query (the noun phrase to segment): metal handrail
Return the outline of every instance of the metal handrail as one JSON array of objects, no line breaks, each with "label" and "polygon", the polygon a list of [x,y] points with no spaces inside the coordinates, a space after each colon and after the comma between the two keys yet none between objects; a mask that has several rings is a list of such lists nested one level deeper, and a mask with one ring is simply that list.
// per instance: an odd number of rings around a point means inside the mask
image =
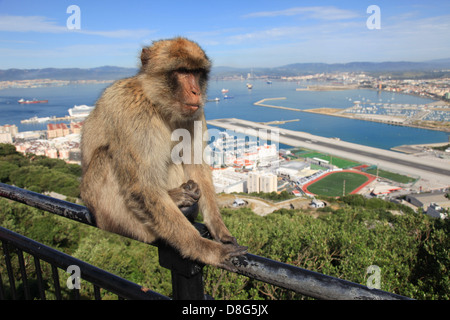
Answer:
[{"label": "metal handrail", "polygon": [[[237,273],[314,298],[332,300],[410,300],[410,298],[377,289],[372,289],[366,286],[297,267],[255,255],[247,254],[241,257],[233,258],[232,262],[237,269]],[[38,208],[77,221],[96,227],[95,219],[86,207],[5,184],[0,183],[0,196]],[[192,261],[193,265],[188,268],[183,267],[183,272],[187,269],[187,273],[194,275],[199,268],[197,263]],[[202,235],[208,232],[203,224],[195,223],[196,227]],[[180,264],[175,263],[163,265],[164,267],[175,268]],[[204,297],[203,292],[198,296]],[[180,261],[187,261],[179,257]],[[161,246],[160,248],[160,260],[161,258]],[[174,289],[179,286],[173,285]],[[177,296],[176,291],[173,296]],[[174,275],[174,269],[171,274]]]},{"label": "metal handrail", "polygon": [[65,270],[70,266],[78,266],[82,272],[79,277],[97,286],[103,288],[125,299],[154,300],[167,300],[170,299],[156,292],[142,288],[141,286],[96,267],[78,259],[37,242],[0,226],[0,241],[10,243],[15,247],[41,260],[45,261],[58,268]]}]

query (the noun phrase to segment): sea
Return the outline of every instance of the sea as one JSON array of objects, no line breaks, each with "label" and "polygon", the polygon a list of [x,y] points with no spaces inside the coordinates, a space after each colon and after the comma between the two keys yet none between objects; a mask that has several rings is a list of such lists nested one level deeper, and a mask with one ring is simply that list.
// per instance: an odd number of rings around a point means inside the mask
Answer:
[{"label": "sea", "polygon": [[[217,102],[211,101],[206,103],[205,110],[206,119],[236,118],[259,122],[267,122],[277,120],[299,120],[278,125],[279,127],[331,138],[338,138],[342,140],[383,149],[388,149],[402,145],[435,143],[448,142],[450,133],[446,132],[401,126],[301,112],[263,107],[254,105],[258,101],[269,98],[287,98],[266,103],[303,110],[317,108],[338,108],[343,109],[353,106],[353,101],[363,101],[381,103],[412,104],[428,104],[435,101],[429,99],[405,94],[365,89],[344,90],[336,91],[299,91],[295,89],[312,84],[283,81],[274,81],[270,84],[262,80],[252,80],[253,89],[246,88],[249,81],[228,80],[210,80],[208,88],[208,100],[221,99]],[[22,124],[21,120],[37,117],[62,117],[68,115],[68,109],[78,105],[84,105],[93,106],[103,91],[109,84],[74,84],[56,87],[18,88],[12,88],[0,90],[0,125],[15,124],[19,128],[19,132],[25,131],[46,130],[46,123]],[[44,104],[19,104],[18,99],[28,99],[49,100]],[[229,90],[226,94],[222,93],[222,89]]]}]

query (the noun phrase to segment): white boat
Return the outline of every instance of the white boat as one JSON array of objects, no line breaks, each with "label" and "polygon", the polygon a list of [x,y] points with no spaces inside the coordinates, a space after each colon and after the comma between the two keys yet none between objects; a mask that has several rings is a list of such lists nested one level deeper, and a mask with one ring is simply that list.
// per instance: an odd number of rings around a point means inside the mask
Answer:
[{"label": "white boat", "polygon": [[21,120],[21,123],[42,123],[47,122],[53,119],[50,117],[45,117],[39,118],[36,116],[33,117],[29,119]]},{"label": "white boat", "polygon": [[81,105],[77,106],[76,104],[73,108],[68,109],[69,115],[72,117],[87,117],[89,114],[94,108],[93,106]]},{"label": "white boat", "polygon": [[227,89],[222,89],[222,93],[227,93],[230,91]]}]

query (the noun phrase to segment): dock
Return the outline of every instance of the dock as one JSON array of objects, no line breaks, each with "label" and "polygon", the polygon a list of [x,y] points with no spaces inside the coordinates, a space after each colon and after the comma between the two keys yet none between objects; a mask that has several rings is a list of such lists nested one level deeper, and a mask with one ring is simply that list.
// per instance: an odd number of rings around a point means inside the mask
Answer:
[{"label": "dock", "polygon": [[301,120],[299,119],[293,119],[289,120],[278,120],[266,122],[260,122],[261,124],[270,125],[274,125],[283,124],[291,122],[297,122]]},{"label": "dock", "polygon": [[272,108],[288,110],[293,111],[301,112],[303,110],[293,108],[278,106],[276,106],[263,103],[267,101],[278,100],[285,100],[286,98],[287,97],[282,97],[280,98],[269,98],[263,99],[254,103],[254,105],[259,106]]},{"label": "dock", "polygon": [[87,117],[77,117],[71,116],[57,117],[53,116],[51,117],[42,117],[44,118],[33,117],[29,119],[21,120],[21,123],[25,124],[34,123],[43,123],[59,121],[70,121],[74,120],[81,121],[85,119]]},{"label": "dock", "polygon": [[311,85],[313,86],[308,86],[305,88],[297,88],[296,91],[333,91],[348,90],[352,90],[357,89],[360,87],[357,85]]}]

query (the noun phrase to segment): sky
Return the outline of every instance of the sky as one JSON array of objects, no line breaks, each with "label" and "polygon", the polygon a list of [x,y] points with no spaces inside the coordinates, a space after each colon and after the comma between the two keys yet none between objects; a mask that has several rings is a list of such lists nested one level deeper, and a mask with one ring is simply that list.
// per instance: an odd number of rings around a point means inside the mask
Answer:
[{"label": "sky", "polygon": [[[156,40],[182,36],[197,42],[206,52],[216,66],[245,67],[273,67],[306,62],[341,63],[357,61],[423,61],[450,58],[450,1],[446,0],[376,0],[342,1],[240,0],[215,1],[191,0],[138,1],[72,0],[37,1],[33,0],[0,0],[0,69],[18,68],[23,69],[52,67],[59,68],[90,68],[108,65],[124,67],[138,67],[141,48]],[[71,5],[77,5],[78,11],[69,10]]]}]

